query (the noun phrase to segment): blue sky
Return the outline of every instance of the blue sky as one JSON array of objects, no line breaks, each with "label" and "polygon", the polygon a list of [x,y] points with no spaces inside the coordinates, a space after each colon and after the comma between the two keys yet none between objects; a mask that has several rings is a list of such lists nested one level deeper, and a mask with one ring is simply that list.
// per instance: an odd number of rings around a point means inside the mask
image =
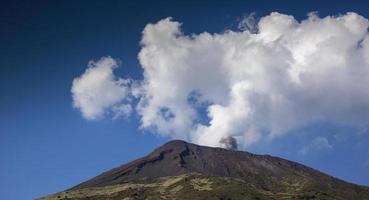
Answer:
[{"label": "blue sky", "polygon": [[[143,71],[137,57],[141,49],[140,43],[143,30],[148,23],[155,23],[170,16],[182,24],[181,29],[184,35],[198,34],[204,32],[221,34],[228,30],[238,31],[238,25],[242,19],[252,13],[258,18],[277,12],[291,15],[298,21],[306,19],[307,12],[317,11],[319,16],[337,15],[352,11],[369,19],[369,5],[363,1],[350,2],[346,1],[298,3],[283,1],[268,2],[264,1],[202,2],[189,2],[181,1],[170,3],[166,1],[151,3],[140,1],[134,4],[102,1],[78,2],[66,1],[54,2],[40,1],[36,3],[16,1],[6,3],[1,7],[0,16],[1,29],[0,34],[0,83],[1,93],[0,104],[0,199],[31,199],[66,189],[116,166],[146,154],[171,138],[146,129],[139,130],[141,116],[134,111],[130,116],[116,119],[105,117],[98,120],[86,120],[78,109],[73,107],[73,100],[71,92],[73,80],[83,74],[90,60],[98,60],[104,56],[110,56],[121,61],[121,67],[115,69],[114,73],[118,77],[143,80]],[[353,183],[369,185],[369,132],[366,125],[340,124],[322,121],[300,126],[275,139],[260,140],[256,143],[244,147],[244,149],[256,153],[276,155],[299,162]],[[208,120],[200,111],[201,120]],[[361,118],[364,122],[369,119]]]}]

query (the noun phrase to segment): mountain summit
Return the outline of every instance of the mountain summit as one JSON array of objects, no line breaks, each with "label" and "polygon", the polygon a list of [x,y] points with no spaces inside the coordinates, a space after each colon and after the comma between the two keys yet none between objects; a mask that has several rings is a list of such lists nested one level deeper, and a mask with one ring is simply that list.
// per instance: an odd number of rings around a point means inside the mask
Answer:
[{"label": "mountain summit", "polygon": [[66,191],[46,197],[45,199],[172,199],[335,199],[350,200],[369,199],[369,188],[348,183],[298,163],[267,155],[258,155],[242,151],[230,150],[201,146],[178,140],[168,142],[148,155],[106,172],[92,179],[78,185]]}]

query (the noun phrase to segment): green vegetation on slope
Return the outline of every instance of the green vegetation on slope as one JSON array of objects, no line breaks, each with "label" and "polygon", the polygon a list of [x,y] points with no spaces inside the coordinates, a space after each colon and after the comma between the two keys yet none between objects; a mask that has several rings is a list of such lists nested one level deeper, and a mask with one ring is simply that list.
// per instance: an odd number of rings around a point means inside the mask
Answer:
[{"label": "green vegetation on slope", "polygon": [[[64,200],[68,199],[81,200],[99,200],[103,199],[116,200],[123,200],[150,199],[154,200],[161,199],[174,199],[183,200],[206,199],[233,200],[243,199],[244,200],[268,200],[272,199],[279,200],[294,199],[298,200],[307,199],[336,200],[363,199],[368,199],[369,190],[367,189],[361,194],[356,191],[346,190],[341,190],[333,184],[328,187],[324,187],[318,184],[313,184],[307,180],[302,180],[292,176],[281,180],[268,179],[269,183],[262,183],[262,180],[247,181],[242,179],[226,177],[206,176],[200,174],[192,173],[178,176],[171,176],[152,179],[143,179],[133,182],[101,187],[69,190],[42,198],[40,200]],[[256,187],[254,182],[259,182],[261,186]]]}]

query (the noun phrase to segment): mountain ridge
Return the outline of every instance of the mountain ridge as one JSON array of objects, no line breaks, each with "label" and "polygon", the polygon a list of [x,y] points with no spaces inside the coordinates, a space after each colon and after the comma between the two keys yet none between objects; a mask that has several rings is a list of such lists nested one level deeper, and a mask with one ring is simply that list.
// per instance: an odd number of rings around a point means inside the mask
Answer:
[{"label": "mountain ridge", "polygon": [[[284,194],[288,194],[292,198],[293,195],[306,194],[308,198],[311,192],[315,197],[319,197],[324,200],[324,194],[332,199],[369,199],[369,191],[368,187],[358,185],[349,183],[304,165],[281,158],[268,155],[259,155],[250,153],[245,151],[229,150],[221,148],[202,146],[179,140],[173,140],[157,148],[146,156],[127,163],[99,175],[87,181],[77,185],[67,190],[67,192],[79,191],[83,191],[95,188],[111,187],[136,183],[147,185],[160,182],[164,177],[180,177],[187,176],[190,181],[199,179],[210,180],[221,185],[213,184],[213,188],[218,188],[214,192],[223,191],[223,187],[227,187],[227,185],[222,185],[223,180],[232,180],[228,183],[233,186],[223,193],[231,196],[236,199],[242,199],[242,191],[246,190],[250,190],[247,194],[254,198],[263,199],[267,193]],[[196,194],[195,188],[184,181],[181,186]],[[149,194],[154,195],[156,193],[148,189],[144,189],[141,194]],[[232,190],[236,190],[234,193],[240,192],[240,197],[227,193]],[[200,195],[208,195],[201,190]],[[180,196],[180,199],[186,199],[186,196]],[[246,183],[236,182],[240,179]],[[158,188],[166,188],[159,184]],[[250,188],[245,189],[245,183]],[[182,195],[187,195],[190,193],[185,193]]]},{"label": "mountain ridge", "polygon": [[[231,150],[227,150],[223,148],[217,147],[212,147],[197,145],[180,140],[172,140],[157,148],[151,153],[143,157],[130,162],[113,169],[100,175],[95,178],[105,178],[101,176],[102,175],[110,175],[115,174],[114,180],[118,181],[111,184],[115,184],[121,181],[128,181],[133,180],[139,178],[158,178],[156,177],[179,175],[186,173],[186,161],[183,156],[191,156],[190,154],[194,155],[195,160],[198,156],[189,150],[188,146],[197,148],[194,150],[205,149],[207,150],[211,149],[220,152],[227,153],[231,152],[237,154],[243,154],[245,158],[249,159],[254,158],[264,158],[257,161],[274,161],[281,165],[283,164],[290,168],[294,169],[298,167],[298,170],[312,170],[316,173],[323,173],[314,169],[296,162],[291,161],[281,158],[269,155],[259,155],[250,153],[245,151]],[[161,160],[168,154],[174,154],[173,159],[177,161],[175,162],[179,168],[178,171],[161,175],[163,174],[158,174],[157,170],[155,174],[144,174],[144,176],[136,176],[132,177],[132,178],[128,176],[133,170],[135,174],[138,174],[145,165],[151,163]],[[191,172],[197,172],[202,174],[209,175],[229,177],[235,177],[239,178],[241,176],[236,176],[230,172],[229,166],[219,166],[226,171],[216,170],[212,168],[210,172],[199,169],[199,166],[195,166],[195,170],[191,165]],[[112,185],[109,183],[97,183],[97,185],[91,184],[86,184],[82,183],[72,188],[73,189],[79,189],[85,187],[96,187],[101,186]],[[166,172],[170,172],[166,167]],[[121,178],[125,177],[125,180],[121,179]],[[333,178],[333,176],[327,175]],[[179,171],[182,169],[184,171]],[[224,163],[224,160],[221,162]]]}]

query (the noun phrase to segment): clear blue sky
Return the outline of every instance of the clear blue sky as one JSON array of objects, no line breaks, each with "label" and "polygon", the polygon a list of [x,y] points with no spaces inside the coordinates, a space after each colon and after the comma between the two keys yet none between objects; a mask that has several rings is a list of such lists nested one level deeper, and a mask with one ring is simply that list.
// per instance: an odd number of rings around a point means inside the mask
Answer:
[{"label": "clear blue sky", "polygon": [[[123,77],[142,79],[142,70],[138,62],[137,55],[140,49],[141,33],[146,24],[153,23],[170,16],[175,20],[184,23],[182,30],[186,33],[200,33],[205,31],[215,33],[237,28],[238,20],[246,14],[255,12],[257,16],[264,16],[274,11],[292,15],[299,20],[306,18],[306,14],[312,11],[318,11],[320,16],[335,15],[353,11],[369,19],[369,4],[364,1],[309,1],[309,3],[281,1],[233,1],[229,2],[213,1],[180,1],[176,3],[168,1],[150,2],[138,1],[134,4],[117,1],[10,1],[2,3],[0,10],[0,159],[0,199],[31,199],[66,189],[116,166],[146,154],[169,139],[139,130],[139,118],[135,114],[127,119],[89,121],[84,119],[79,111],[72,106],[71,88],[73,79],[84,73],[88,61],[108,55],[122,60],[123,65],[114,72]],[[301,133],[279,138],[270,143],[262,142],[245,150],[257,153],[270,154],[297,161],[353,183],[369,185],[369,131],[362,127],[340,126],[318,123],[297,131]],[[328,149],[314,149],[314,141],[322,144],[321,135],[329,140]],[[306,146],[305,150],[300,148]]]}]

